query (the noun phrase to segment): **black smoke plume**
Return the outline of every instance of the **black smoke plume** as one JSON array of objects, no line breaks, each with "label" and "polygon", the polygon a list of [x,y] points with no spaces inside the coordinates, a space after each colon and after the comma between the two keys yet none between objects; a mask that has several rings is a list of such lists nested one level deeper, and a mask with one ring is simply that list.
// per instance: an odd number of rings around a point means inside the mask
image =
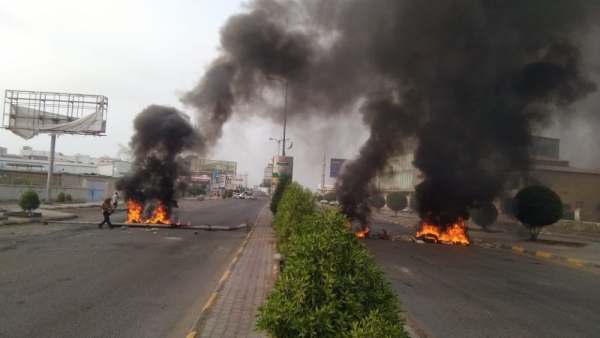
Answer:
[{"label": "black smoke plume", "polygon": [[186,150],[201,150],[204,144],[201,136],[191,124],[188,117],[174,108],[155,105],[151,105],[138,114],[134,120],[134,133],[129,144],[133,158],[132,173],[119,179],[116,186],[118,190],[124,191],[124,199],[130,199],[144,206],[160,202],[166,207],[167,215],[171,215],[172,207],[176,205],[175,195],[176,183],[180,170],[176,159],[177,155]]},{"label": "black smoke plume", "polygon": [[526,169],[528,164],[528,148],[532,131],[559,116],[568,116],[573,103],[584,98],[597,87],[582,70],[582,43],[597,40],[585,38],[590,26],[599,20],[599,0],[546,1],[542,0],[513,0],[499,1],[477,0],[438,1],[416,0],[258,0],[249,2],[244,13],[232,16],[221,30],[221,55],[209,67],[197,87],[182,97],[182,102],[194,108],[209,145],[214,145],[221,136],[222,126],[235,114],[263,114],[280,122],[282,108],[270,106],[279,84],[267,79],[274,76],[289,82],[289,123],[299,137],[314,138],[306,124],[318,117],[335,121],[358,107],[371,133],[358,158],[347,169],[338,185],[342,208],[347,214],[364,222],[369,212],[370,185],[377,174],[382,174],[391,157],[403,154],[402,141],[411,136],[419,140],[414,163],[421,170],[424,180],[416,189],[421,216],[430,213],[438,224],[468,216],[467,207],[489,202],[501,193],[505,174]]}]

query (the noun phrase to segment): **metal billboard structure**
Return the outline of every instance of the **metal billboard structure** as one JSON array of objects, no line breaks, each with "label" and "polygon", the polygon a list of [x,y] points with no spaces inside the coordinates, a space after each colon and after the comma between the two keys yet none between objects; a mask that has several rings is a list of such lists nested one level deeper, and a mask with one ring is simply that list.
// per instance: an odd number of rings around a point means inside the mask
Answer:
[{"label": "metal billboard structure", "polygon": [[108,103],[108,97],[101,95],[95,95],[17,90],[6,90],[4,103],[2,123],[3,127],[9,130],[25,139],[30,139],[42,133],[50,134],[51,138],[51,146],[46,194],[46,204],[51,202],[51,193],[50,184],[53,172],[55,146],[56,142],[56,136],[66,134],[103,136],[106,130],[106,126]]}]

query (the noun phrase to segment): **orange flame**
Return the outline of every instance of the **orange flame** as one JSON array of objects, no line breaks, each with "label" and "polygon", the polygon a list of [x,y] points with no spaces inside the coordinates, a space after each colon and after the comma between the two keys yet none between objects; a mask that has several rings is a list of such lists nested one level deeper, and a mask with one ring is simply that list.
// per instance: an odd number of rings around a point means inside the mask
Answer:
[{"label": "orange flame", "polygon": [[433,234],[438,241],[451,242],[456,244],[469,245],[470,243],[466,234],[466,230],[467,226],[465,221],[463,219],[459,218],[456,222],[446,227],[444,232],[441,232],[439,227],[426,221],[422,221],[421,226],[421,230],[417,231],[415,237],[422,237],[420,236],[428,237],[432,237]]},{"label": "orange flame", "polygon": [[143,210],[143,206],[130,199],[129,198],[126,202],[127,206],[127,219],[124,223],[143,223],[141,218],[141,214]]},{"label": "orange flame", "polygon": [[171,224],[171,223],[167,216],[167,211],[164,205],[160,201],[154,211],[152,216],[143,221],[142,220],[141,215],[143,210],[143,206],[132,200],[129,199],[126,201],[127,205],[127,219],[124,223],[139,223],[162,224]]},{"label": "orange flame", "polygon": [[365,226],[365,228],[356,232],[357,237],[361,238],[365,238],[366,235],[370,232],[370,228],[367,226]]}]

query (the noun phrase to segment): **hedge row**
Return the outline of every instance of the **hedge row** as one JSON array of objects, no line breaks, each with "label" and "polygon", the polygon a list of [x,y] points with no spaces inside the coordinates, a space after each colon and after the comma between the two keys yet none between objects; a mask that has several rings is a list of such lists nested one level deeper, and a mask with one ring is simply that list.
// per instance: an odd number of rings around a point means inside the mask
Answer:
[{"label": "hedge row", "polygon": [[311,193],[296,183],[291,183],[285,190],[277,209],[273,224],[280,252],[285,255],[285,267],[276,282],[274,290],[267,296],[267,303],[260,307],[257,328],[266,331],[270,336],[279,338],[288,337],[408,337],[402,328],[404,324],[398,315],[400,311],[396,296],[380,271],[373,257],[352,231],[346,227],[347,219],[335,209],[318,210]]}]

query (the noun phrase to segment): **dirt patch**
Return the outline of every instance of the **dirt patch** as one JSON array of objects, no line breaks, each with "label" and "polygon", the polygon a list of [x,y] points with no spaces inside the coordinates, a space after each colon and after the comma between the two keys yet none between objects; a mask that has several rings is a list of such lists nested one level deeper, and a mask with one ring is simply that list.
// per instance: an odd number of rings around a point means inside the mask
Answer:
[{"label": "dirt patch", "polygon": [[534,243],[549,245],[557,246],[576,247],[584,247],[588,245],[585,243],[566,241],[553,240],[541,239],[537,239],[536,241],[532,241],[528,239],[527,242]]}]

